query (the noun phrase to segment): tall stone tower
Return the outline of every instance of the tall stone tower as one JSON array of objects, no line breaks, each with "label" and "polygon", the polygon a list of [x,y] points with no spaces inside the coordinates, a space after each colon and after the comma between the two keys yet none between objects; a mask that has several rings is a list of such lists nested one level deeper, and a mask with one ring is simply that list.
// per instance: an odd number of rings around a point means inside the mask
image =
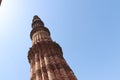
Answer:
[{"label": "tall stone tower", "polygon": [[30,65],[30,80],[77,80],[73,72],[66,62],[64,58],[63,59],[63,55],[61,47],[55,42],[51,39],[49,29],[45,27],[43,22],[41,20],[36,14],[33,18],[32,23],[32,30],[30,34],[30,35],[32,42],[32,47],[30,49],[28,53],[28,58]]}]

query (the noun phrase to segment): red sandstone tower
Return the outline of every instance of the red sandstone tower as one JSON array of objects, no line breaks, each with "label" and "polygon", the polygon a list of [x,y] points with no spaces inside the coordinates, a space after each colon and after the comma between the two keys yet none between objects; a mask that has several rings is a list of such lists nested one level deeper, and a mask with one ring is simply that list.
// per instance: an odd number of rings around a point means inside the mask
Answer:
[{"label": "red sandstone tower", "polygon": [[34,16],[33,18],[32,25],[32,30],[30,34],[30,35],[32,42],[32,46],[29,51],[28,54],[28,58],[30,65],[31,69],[30,67],[30,80],[77,80],[73,72],[66,62],[64,58],[63,59],[63,55],[61,47],[55,42],[51,39],[49,30],[44,25],[44,24],[38,16]]}]

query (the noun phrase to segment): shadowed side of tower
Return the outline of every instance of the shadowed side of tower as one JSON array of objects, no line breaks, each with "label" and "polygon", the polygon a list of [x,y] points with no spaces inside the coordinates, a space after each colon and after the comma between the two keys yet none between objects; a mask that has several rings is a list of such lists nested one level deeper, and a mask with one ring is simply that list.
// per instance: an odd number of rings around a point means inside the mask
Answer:
[{"label": "shadowed side of tower", "polygon": [[36,14],[33,18],[32,25],[32,30],[30,34],[30,35],[32,42],[32,46],[29,51],[28,54],[28,58],[30,65],[30,80],[77,80],[73,72],[66,62],[64,58],[63,57],[63,53],[61,47],[56,42],[52,41],[51,36],[50,38],[50,33],[48,29],[48,28],[45,27],[43,22]]}]

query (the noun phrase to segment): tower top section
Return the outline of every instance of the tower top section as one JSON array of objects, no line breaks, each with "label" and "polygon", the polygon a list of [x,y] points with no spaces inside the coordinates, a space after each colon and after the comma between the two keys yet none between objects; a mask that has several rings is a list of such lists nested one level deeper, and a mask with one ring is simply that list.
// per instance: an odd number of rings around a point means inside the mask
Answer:
[{"label": "tower top section", "polygon": [[[44,24],[42,20],[36,15],[33,17],[32,24],[32,28],[36,28],[34,26],[34,24],[39,23],[39,24],[38,28],[40,26],[44,26]],[[37,26],[37,25],[36,24],[36,26]]]},{"label": "tower top section", "polygon": [[33,17],[32,23],[31,27],[32,25],[32,30],[30,34],[30,35],[33,45],[39,42],[44,41],[51,41],[50,33],[48,28],[44,26],[44,24],[42,20],[36,15]]}]

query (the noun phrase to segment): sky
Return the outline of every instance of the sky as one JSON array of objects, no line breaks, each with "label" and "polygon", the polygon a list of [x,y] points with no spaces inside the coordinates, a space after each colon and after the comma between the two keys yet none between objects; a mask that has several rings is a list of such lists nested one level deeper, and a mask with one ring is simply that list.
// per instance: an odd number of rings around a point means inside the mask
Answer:
[{"label": "sky", "polygon": [[52,39],[58,43],[62,48],[64,57],[76,76],[78,80],[120,80],[120,0],[3,0],[0,9],[0,80],[30,80],[30,65],[29,65],[27,57],[29,48],[32,46],[30,36],[31,26],[32,20],[34,15],[38,15],[43,21],[44,22],[46,27],[50,29]]}]

